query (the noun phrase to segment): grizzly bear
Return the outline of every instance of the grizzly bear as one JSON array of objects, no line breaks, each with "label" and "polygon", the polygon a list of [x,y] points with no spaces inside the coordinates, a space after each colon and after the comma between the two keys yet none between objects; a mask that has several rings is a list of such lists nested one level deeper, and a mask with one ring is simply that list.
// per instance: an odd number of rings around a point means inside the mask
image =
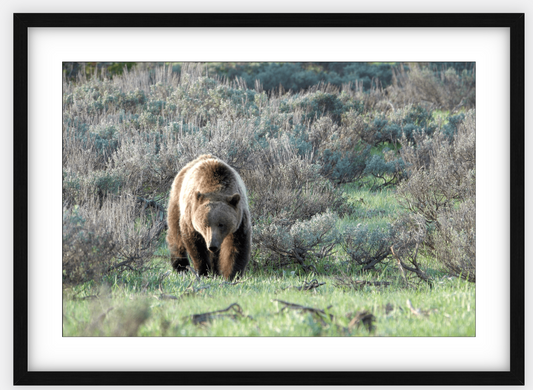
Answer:
[{"label": "grizzly bear", "polygon": [[221,275],[228,280],[232,280],[238,273],[242,275],[249,260],[251,249],[251,222],[245,185],[237,172],[223,161],[211,155],[202,155],[185,166],[175,178],[171,189],[168,210],[168,231],[166,239],[171,255],[171,262],[174,269],[179,272],[184,271],[189,264],[188,254],[198,274],[206,276],[208,272]]}]

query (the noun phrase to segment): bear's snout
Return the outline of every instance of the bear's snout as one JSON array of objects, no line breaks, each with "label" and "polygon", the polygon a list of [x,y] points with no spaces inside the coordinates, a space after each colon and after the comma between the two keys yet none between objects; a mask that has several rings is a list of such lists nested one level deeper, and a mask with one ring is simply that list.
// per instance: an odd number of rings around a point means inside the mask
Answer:
[{"label": "bear's snout", "polygon": [[207,240],[207,247],[210,252],[214,253],[218,252],[220,248],[221,242],[219,235],[215,231],[211,231],[211,235],[210,240]]},{"label": "bear's snout", "polygon": [[208,250],[213,253],[215,253],[219,251],[221,243],[220,244],[219,240],[213,238],[210,242],[207,243]]}]

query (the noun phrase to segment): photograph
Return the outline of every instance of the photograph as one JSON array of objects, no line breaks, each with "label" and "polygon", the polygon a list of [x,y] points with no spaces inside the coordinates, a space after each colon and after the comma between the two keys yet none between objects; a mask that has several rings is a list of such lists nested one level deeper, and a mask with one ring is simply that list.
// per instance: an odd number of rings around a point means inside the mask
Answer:
[{"label": "photograph", "polygon": [[13,198],[15,242],[13,268],[13,385],[259,386],[397,385],[504,385],[524,383],[524,84],[524,14],[196,14],[180,13],[14,14],[13,19]]},{"label": "photograph", "polygon": [[268,336],[398,337],[434,336],[475,337],[476,326],[476,64],[471,62],[303,62],[139,63],[63,62],[62,139],[62,228],[63,336]]}]

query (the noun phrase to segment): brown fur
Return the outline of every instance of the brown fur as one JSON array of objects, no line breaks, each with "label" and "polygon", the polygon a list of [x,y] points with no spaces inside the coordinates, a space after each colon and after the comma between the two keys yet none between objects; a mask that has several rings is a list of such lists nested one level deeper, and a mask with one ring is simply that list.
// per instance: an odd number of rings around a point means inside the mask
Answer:
[{"label": "brown fur", "polygon": [[189,263],[187,253],[199,275],[207,275],[209,271],[222,275],[230,281],[239,273],[243,273],[249,260],[251,248],[251,223],[245,186],[238,173],[218,158],[208,155],[203,155],[185,166],[177,175],[172,185],[168,209],[168,226],[167,241],[171,254],[172,265],[178,272],[184,271]]}]

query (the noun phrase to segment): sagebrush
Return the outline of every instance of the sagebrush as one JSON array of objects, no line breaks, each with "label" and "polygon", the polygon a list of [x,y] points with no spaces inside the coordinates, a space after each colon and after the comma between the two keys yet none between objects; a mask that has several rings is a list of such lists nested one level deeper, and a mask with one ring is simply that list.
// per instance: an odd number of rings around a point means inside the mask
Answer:
[{"label": "sagebrush", "polygon": [[[142,273],[161,244],[170,184],[181,168],[201,154],[212,154],[227,162],[242,176],[249,194],[253,228],[253,267],[300,267],[307,272],[317,272],[317,264],[351,264],[358,269],[373,270],[382,262],[394,259],[394,254],[420,277],[424,275],[418,260],[421,252],[442,263],[447,271],[475,282],[475,66],[471,64],[298,64],[221,65],[184,63],[177,65],[138,64],[125,66],[119,71],[109,65],[94,68],[77,65],[64,66],[63,97],[63,275],[65,283],[78,283],[128,268]],[[365,220],[340,228],[342,219],[356,220],[361,213],[357,204],[347,201],[345,190],[347,183],[376,192],[393,187],[403,207],[402,213],[379,227]]]}]

